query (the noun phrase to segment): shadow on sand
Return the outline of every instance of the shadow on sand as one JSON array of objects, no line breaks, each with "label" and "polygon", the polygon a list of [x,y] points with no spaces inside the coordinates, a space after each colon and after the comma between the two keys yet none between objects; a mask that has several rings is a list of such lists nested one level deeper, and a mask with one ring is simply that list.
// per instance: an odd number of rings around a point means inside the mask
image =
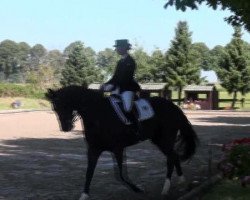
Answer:
[{"label": "shadow on sand", "polygon": [[[0,144],[0,199],[14,200],[73,200],[78,199],[83,189],[86,167],[86,143],[81,135],[78,131],[79,137],[72,139],[60,139],[56,138],[42,139],[37,139],[27,138],[12,140],[3,140]],[[163,155],[149,142],[147,141],[135,146],[127,148],[127,170],[130,177],[135,183],[142,186],[145,190],[145,194],[136,194],[129,190],[114,178],[113,162],[112,157],[108,152],[103,153],[98,163],[92,183],[91,188],[92,200],[98,199],[107,200],[124,200],[128,199],[139,200],[146,199],[158,200],[163,199],[160,194],[165,179],[166,161]],[[212,143],[224,143],[228,142],[232,139],[244,137],[249,137],[250,127],[241,125],[249,123],[250,117],[244,117],[236,118],[230,117],[216,117],[211,119],[205,118],[199,120],[214,123],[222,123],[226,125],[204,126],[194,126],[200,139],[200,145],[194,158],[190,161],[182,164],[188,183],[185,187],[176,185],[176,176],[174,175],[171,191],[167,199],[171,200],[175,199],[195,186],[194,181],[196,181],[196,185],[207,179],[209,175],[217,173],[216,165],[221,155],[221,150],[215,146],[212,150],[207,144]],[[212,171],[208,169],[209,151],[212,152]]]},{"label": "shadow on sand", "polygon": [[243,117],[227,116],[216,116],[218,117],[208,118],[200,118],[199,121],[204,122],[214,123],[218,123],[226,125],[232,125],[245,126],[249,126],[250,128],[250,117]]}]

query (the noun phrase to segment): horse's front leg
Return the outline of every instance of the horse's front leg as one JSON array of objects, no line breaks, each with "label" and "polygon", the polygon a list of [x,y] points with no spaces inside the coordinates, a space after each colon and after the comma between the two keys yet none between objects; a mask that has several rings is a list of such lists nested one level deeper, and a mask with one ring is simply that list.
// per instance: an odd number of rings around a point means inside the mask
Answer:
[{"label": "horse's front leg", "polygon": [[170,185],[171,178],[174,168],[175,166],[176,168],[177,174],[179,179],[178,182],[179,184],[183,184],[185,181],[181,167],[180,160],[178,155],[174,150],[170,150],[167,154],[167,175],[162,192],[162,195],[164,195],[168,194],[169,189],[171,184]]},{"label": "horse's front leg", "polygon": [[94,171],[99,157],[101,153],[102,152],[91,147],[90,148],[89,146],[87,155],[88,159],[88,162],[86,174],[85,186],[84,191],[81,196],[79,200],[87,200],[89,197],[89,190],[91,181],[93,177]]},{"label": "horse's front leg", "polygon": [[125,177],[124,178],[123,169],[123,165],[124,165],[128,164],[126,163],[126,159],[125,158],[125,163],[123,163],[124,156],[123,151],[123,149],[118,149],[120,150],[116,150],[113,152],[116,160],[117,162],[118,167],[119,171],[118,174],[119,172],[119,177],[121,181],[131,188],[133,191],[138,192],[142,192],[144,191],[130,181],[129,180],[128,176],[127,175],[127,169],[125,169],[126,173]]},{"label": "horse's front leg", "polygon": [[176,169],[178,177],[178,184],[182,184],[185,183],[185,178],[182,171],[180,161],[178,154],[175,154],[177,153],[173,151],[169,151],[172,153],[168,153],[167,156],[167,176],[163,187],[162,194],[163,195],[167,195],[171,185],[171,178],[174,168],[175,166],[176,168]]}]

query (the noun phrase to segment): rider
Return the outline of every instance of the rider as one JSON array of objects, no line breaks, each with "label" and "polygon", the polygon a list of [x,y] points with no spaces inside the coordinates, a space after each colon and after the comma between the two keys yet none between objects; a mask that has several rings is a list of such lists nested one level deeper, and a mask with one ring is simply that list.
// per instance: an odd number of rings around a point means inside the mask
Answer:
[{"label": "rider", "polygon": [[140,91],[140,87],[138,83],[135,81],[134,76],[136,68],[136,64],[133,58],[129,55],[128,51],[131,49],[131,45],[127,39],[121,39],[115,41],[115,45],[114,46],[116,51],[122,58],[118,61],[113,77],[102,86],[103,91],[114,91],[120,95],[122,99],[124,110],[129,113],[132,109],[134,97],[136,92]]}]

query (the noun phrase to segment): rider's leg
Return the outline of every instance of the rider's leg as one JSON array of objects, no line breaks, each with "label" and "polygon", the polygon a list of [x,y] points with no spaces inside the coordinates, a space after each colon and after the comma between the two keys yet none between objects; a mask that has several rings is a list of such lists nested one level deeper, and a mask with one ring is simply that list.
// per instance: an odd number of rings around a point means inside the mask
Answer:
[{"label": "rider's leg", "polygon": [[113,88],[115,89],[111,91],[111,94],[114,95],[119,95],[120,93],[120,88],[119,87],[115,87],[117,88]]},{"label": "rider's leg", "polygon": [[121,93],[121,96],[123,104],[124,109],[126,112],[130,112],[132,109],[134,99],[135,93],[132,91],[125,91]]},{"label": "rider's leg", "polygon": [[127,111],[128,116],[132,123],[132,126],[137,135],[139,140],[141,140],[145,139],[140,130],[141,128],[140,123],[137,118],[135,113],[132,110],[134,102],[135,94],[133,91],[125,91],[121,93],[121,99],[122,97],[123,106],[126,113]]}]

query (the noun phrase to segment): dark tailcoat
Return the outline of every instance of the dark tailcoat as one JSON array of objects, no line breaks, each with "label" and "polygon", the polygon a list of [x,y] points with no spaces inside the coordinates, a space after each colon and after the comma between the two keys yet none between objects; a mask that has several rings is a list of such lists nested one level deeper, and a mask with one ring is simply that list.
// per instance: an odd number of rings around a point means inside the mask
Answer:
[{"label": "dark tailcoat", "polygon": [[120,59],[117,64],[113,77],[106,83],[109,84],[113,84],[116,88],[117,86],[120,88],[120,92],[127,91],[133,91],[135,92],[140,90],[140,88],[139,84],[135,81],[134,76],[136,68],[136,64],[133,58],[129,55],[124,58]]}]

